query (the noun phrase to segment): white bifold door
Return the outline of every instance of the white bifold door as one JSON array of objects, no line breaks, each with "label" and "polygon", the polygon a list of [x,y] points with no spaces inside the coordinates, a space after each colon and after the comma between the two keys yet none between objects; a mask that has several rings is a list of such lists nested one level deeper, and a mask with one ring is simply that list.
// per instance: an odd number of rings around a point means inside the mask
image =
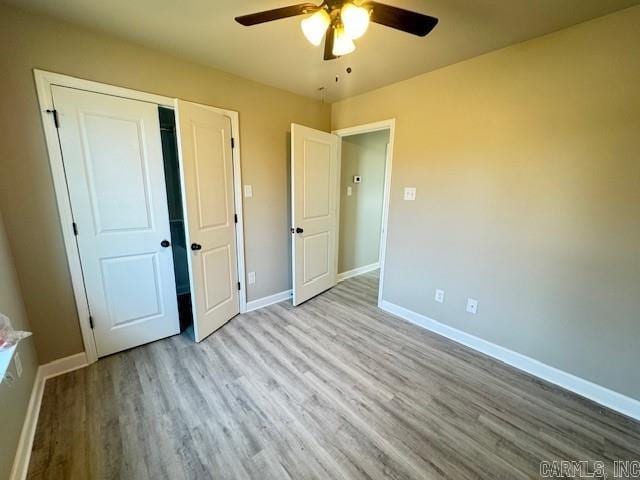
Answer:
[{"label": "white bifold door", "polygon": [[56,86],[52,86],[53,100],[60,121],[59,136],[74,220],[77,225],[77,242],[98,356],[102,356],[179,333],[179,325],[172,253],[169,244],[170,232],[157,105],[149,103]]},{"label": "white bifold door", "polygon": [[199,342],[239,313],[239,289],[237,268],[233,168],[230,119],[208,107],[178,100],[179,137],[185,189],[187,247],[189,251],[189,261],[191,276],[191,289],[194,323],[195,340]]},{"label": "white bifold door", "polygon": [[335,135],[292,123],[291,136],[292,156],[291,160],[292,236],[293,304],[298,305],[316,295],[334,286],[337,282],[337,243],[339,187],[339,137]]}]

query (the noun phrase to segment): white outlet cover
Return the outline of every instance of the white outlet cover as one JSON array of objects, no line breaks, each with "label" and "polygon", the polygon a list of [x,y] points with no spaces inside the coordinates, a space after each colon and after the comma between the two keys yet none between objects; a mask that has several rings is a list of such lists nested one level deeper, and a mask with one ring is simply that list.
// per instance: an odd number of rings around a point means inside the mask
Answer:
[{"label": "white outlet cover", "polygon": [[244,185],[244,197],[246,198],[250,198],[253,196],[252,189],[252,185]]},{"label": "white outlet cover", "polygon": [[404,200],[407,201],[414,201],[416,198],[416,187],[405,187],[404,190]]},{"label": "white outlet cover", "polygon": [[467,301],[466,311],[472,314],[476,314],[477,312],[478,304],[478,300],[472,298],[468,298]]},{"label": "white outlet cover", "polygon": [[444,303],[445,292],[441,289],[436,289],[434,298],[436,302],[440,303]]},{"label": "white outlet cover", "polygon": [[256,276],[255,272],[248,272],[248,283],[251,284],[255,284],[256,280]]},{"label": "white outlet cover", "polygon": [[347,196],[352,196],[352,188],[353,187],[349,186],[347,188]]}]

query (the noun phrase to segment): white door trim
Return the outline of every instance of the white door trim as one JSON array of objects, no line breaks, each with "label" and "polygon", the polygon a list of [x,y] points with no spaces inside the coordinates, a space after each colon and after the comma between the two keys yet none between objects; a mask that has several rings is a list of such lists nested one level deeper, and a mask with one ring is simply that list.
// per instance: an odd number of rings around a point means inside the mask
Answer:
[{"label": "white door trim", "polygon": [[380,267],[380,275],[378,295],[378,307],[382,308],[383,295],[384,275],[387,241],[390,196],[392,172],[392,165],[395,135],[395,118],[385,120],[356,126],[339,129],[331,132],[341,137],[345,137],[358,134],[374,132],[384,130],[389,130],[389,138],[385,168],[383,207],[382,223],[380,243],[379,261]]},{"label": "white door trim", "polygon": [[[70,76],[34,69],[34,75],[43,128],[58,209],[66,256],[69,267],[77,312],[87,360],[89,364],[98,360],[95,339],[89,324],[89,310],[83,280],[79,252],[76,245],[73,227],[73,218],[60,146],[56,128],[51,114],[46,111],[53,109],[52,85],[55,85],[148,102],[176,110],[177,99],[82,79]],[[233,149],[234,187],[235,204],[238,215],[238,223],[236,227],[237,257],[239,278],[242,278],[240,294],[240,313],[246,312],[246,290],[242,200],[240,171],[241,173],[239,116],[239,112],[209,107],[231,118],[232,134],[235,140]]]}]

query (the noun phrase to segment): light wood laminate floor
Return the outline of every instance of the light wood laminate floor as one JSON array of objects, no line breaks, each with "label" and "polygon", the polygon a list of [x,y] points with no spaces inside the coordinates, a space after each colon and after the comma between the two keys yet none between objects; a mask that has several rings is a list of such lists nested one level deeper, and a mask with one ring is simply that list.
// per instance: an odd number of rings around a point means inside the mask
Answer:
[{"label": "light wood laminate floor", "polygon": [[193,344],[184,336],[178,336],[105,358],[90,367],[47,381],[29,472],[30,479],[306,479],[539,478],[540,460],[603,460],[611,473],[613,460],[640,459],[640,425],[630,420],[376,309],[377,281],[376,273],[351,279],[297,308],[283,303],[237,317],[201,344]]}]

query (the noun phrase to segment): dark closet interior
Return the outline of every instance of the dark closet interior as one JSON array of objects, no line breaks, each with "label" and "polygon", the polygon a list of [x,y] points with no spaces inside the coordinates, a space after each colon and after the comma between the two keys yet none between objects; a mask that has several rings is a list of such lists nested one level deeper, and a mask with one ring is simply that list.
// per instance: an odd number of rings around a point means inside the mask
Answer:
[{"label": "dark closet interior", "polygon": [[182,194],[181,189],[176,131],[175,114],[172,109],[159,107],[159,116],[168,207],[170,224],[172,249],[181,332],[191,326],[193,322],[189,276],[188,270],[184,214],[182,206]]}]

